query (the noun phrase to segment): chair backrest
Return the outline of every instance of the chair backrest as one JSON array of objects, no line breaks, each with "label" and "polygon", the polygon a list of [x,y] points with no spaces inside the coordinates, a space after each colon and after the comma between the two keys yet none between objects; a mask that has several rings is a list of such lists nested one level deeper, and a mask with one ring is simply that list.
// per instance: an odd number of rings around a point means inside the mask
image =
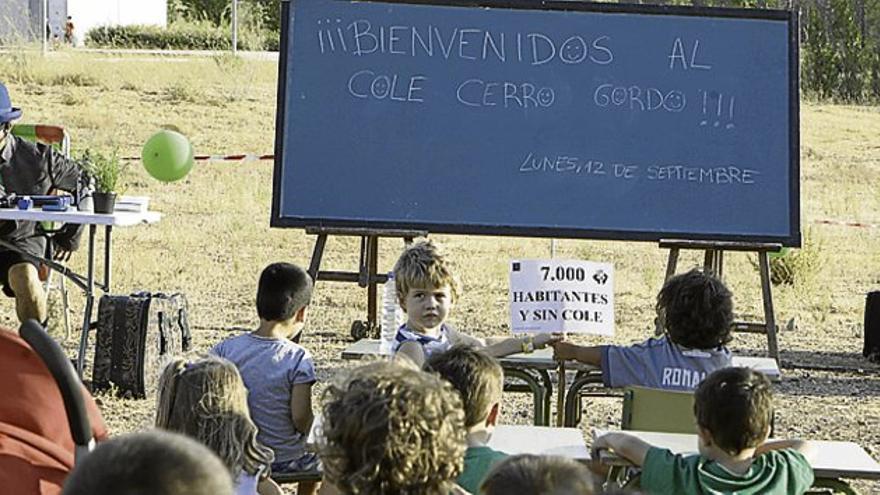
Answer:
[{"label": "chair backrest", "polygon": [[641,387],[627,387],[624,392],[623,413],[621,424],[622,430],[632,430],[651,431],[671,433],[697,433],[693,410],[694,394],[690,392],[671,391]]},{"label": "chair backrest", "polygon": [[12,134],[27,140],[41,143],[53,146],[63,153],[65,157],[70,157],[70,138],[66,130],[62,126],[34,124],[15,124],[12,128]]}]

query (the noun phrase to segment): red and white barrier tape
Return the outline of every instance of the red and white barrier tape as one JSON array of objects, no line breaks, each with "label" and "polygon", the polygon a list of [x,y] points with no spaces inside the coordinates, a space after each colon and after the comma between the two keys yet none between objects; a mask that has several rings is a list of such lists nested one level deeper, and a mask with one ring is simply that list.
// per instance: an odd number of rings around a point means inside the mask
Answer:
[{"label": "red and white barrier tape", "polygon": [[872,223],[856,222],[833,220],[814,220],[813,223],[818,224],[835,225],[851,227],[864,228],[880,228],[880,224]]},{"label": "red and white barrier tape", "polygon": [[[251,154],[237,154],[233,155],[196,155],[192,158],[197,161],[239,161],[246,162],[270,160],[274,160],[274,154],[265,154],[261,155]],[[141,157],[123,157],[122,160],[141,160]]]}]

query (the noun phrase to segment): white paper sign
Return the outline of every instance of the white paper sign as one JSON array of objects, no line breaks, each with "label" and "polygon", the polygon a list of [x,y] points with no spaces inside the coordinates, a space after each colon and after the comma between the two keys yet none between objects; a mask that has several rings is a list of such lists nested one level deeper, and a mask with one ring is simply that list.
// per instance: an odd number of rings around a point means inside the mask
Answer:
[{"label": "white paper sign", "polygon": [[551,332],[586,333],[611,336],[614,332],[614,289],[613,264],[587,261],[550,259],[552,260],[512,260],[510,267],[510,307],[511,327],[514,333],[534,333]]}]

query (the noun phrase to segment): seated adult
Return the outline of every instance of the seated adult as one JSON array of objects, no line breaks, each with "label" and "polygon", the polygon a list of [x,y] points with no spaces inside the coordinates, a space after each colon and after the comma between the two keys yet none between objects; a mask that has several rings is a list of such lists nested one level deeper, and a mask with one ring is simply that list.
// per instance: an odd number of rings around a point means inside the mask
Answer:
[{"label": "seated adult", "polygon": [[[0,82],[0,197],[11,195],[45,195],[55,189],[75,193],[82,171],[76,163],[57,152],[50,146],[33,143],[11,134],[13,122],[22,116],[21,108],[13,107],[6,87]],[[0,225],[0,237],[14,246],[14,250],[0,248],[0,283],[6,296],[15,297],[17,315],[21,323],[31,318],[44,323],[47,315],[46,296],[38,275],[38,266],[21,253],[42,257],[46,251],[46,238],[35,234],[36,222],[8,221]],[[68,224],[64,229],[53,237],[56,259],[66,259],[77,246],[82,225]]]},{"label": "seated adult", "polygon": [[[39,494],[46,495],[60,493],[63,482],[74,465],[75,444],[70,430],[66,411],[59,387],[43,361],[24,340],[11,330],[0,328],[0,412],[0,492],[21,495]],[[93,435],[98,442],[107,438],[107,430],[97,406],[88,391],[83,387],[82,392]]]}]

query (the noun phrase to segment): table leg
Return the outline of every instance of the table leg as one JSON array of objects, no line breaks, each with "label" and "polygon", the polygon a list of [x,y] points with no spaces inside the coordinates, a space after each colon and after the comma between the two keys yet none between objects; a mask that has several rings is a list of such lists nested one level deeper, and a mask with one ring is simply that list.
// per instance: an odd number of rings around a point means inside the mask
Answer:
[{"label": "table leg", "polygon": [[111,255],[112,251],[112,226],[108,224],[105,228],[104,249],[104,290],[107,294],[111,292],[112,257]]},{"label": "table leg", "polygon": [[505,369],[504,372],[506,377],[519,379],[525,382],[533,394],[534,408],[534,424],[537,426],[549,426],[549,418],[544,410],[545,398],[548,392],[543,385],[539,383],[535,376],[525,370],[517,369]]},{"label": "table leg", "polygon": [[558,361],[558,382],[556,418],[556,426],[561,428],[564,424],[564,419],[565,415],[564,408],[564,404],[566,385],[565,387],[566,379],[565,361]]},{"label": "table leg", "polygon": [[549,425],[551,420],[550,416],[552,397],[553,385],[548,371],[544,369],[537,370],[537,371],[542,381],[546,391],[544,398],[545,398],[544,405],[544,411],[545,415],[543,419],[543,424]]},{"label": "table leg", "polygon": [[88,347],[88,336],[91,325],[91,319],[94,300],[95,256],[96,225],[89,225],[89,232],[87,270],[87,278],[85,286],[85,302],[82,331],[77,358],[77,374],[82,378],[84,370],[86,355]]}]

